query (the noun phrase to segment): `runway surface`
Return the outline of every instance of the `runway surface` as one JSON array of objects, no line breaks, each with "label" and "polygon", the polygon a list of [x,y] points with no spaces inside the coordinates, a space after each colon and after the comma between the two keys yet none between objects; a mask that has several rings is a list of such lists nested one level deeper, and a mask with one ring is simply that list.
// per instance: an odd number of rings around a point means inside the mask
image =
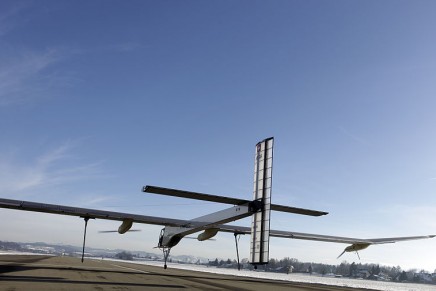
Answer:
[{"label": "runway surface", "polygon": [[12,291],[17,290],[242,290],[251,291],[260,290],[264,291],[289,290],[368,290],[312,284],[298,283],[214,274],[169,268],[165,270],[159,267],[101,260],[87,260],[82,264],[78,258],[34,255],[0,255],[0,290]]}]

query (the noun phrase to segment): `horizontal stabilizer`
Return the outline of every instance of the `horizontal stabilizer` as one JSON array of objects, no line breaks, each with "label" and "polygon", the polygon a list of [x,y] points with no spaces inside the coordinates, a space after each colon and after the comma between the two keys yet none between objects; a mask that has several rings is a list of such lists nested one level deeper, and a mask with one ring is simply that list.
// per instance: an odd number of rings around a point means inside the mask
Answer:
[{"label": "horizontal stabilizer", "polygon": [[327,212],[314,210],[299,208],[281,205],[273,204],[271,204],[271,210],[283,212],[306,215],[313,216],[319,216],[326,215],[329,213]]},{"label": "horizontal stabilizer", "polygon": [[[222,196],[200,193],[181,190],[160,187],[154,186],[143,186],[143,192],[151,193],[182,198],[186,198],[191,199],[221,203],[233,205],[242,205],[251,202],[251,200],[240,199]],[[320,216],[328,214],[328,212],[319,211],[306,209],[287,206],[274,204],[271,204],[271,210],[283,212],[313,216]]]},{"label": "horizontal stabilizer", "polygon": [[240,205],[245,204],[252,201],[240,199],[227,197],[208,194],[193,192],[186,191],[182,190],[173,189],[147,185],[143,187],[143,192],[158,194],[169,196],[184,198],[199,200],[235,205]]}]

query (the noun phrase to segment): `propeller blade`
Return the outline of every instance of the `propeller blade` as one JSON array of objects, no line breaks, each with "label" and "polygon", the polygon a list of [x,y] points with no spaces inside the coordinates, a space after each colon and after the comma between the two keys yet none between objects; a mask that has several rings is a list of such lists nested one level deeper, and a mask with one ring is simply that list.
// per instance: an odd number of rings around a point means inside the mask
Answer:
[{"label": "propeller blade", "polygon": [[[118,233],[118,231],[116,230],[109,230],[105,231],[99,231],[99,233]],[[128,231],[126,232],[139,232],[142,230],[138,229],[132,229]]]},{"label": "propeller blade", "polygon": [[[192,239],[198,240],[198,238],[196,237],[192,237],[186,236],[183,238]],[[216,241],[216,239],[210,238],[212,239],[207,239],[207,241]]]},{"label": "propeller blade", "polygon": [[345,250],[336,258],[338,259],[347,251]]}]

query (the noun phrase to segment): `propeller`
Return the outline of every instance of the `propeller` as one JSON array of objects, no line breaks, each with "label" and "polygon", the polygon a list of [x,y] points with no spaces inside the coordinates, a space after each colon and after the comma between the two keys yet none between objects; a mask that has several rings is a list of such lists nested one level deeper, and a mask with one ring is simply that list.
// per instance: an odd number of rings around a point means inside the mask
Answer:
[{"label": "propeller", "polygon": [[[192,237],[186,236],[183,238],[192,239],[198,240],[198,238],[196,237]],[[210,238],[212,239],[207,239],[207,241],[216,241],[216,239],[214,239]]]},{"label": "propeller", "polygon": [[356,252],[357,255],[360,261],[360,257],[358,251],[361,250],[365,249],[371,245],[371,243],[356,243],[349,246],[344,249],[344,251],[336,258],[340,258],[345,252]]},{"label": "propeller", "polygon": [[[108,230],[106,231],[99,231],[99,233],[118,233],[118,230]],[[132,229],[130,230],[126,231],[128,232],[139,232],[142,230],[138,229]]]}]

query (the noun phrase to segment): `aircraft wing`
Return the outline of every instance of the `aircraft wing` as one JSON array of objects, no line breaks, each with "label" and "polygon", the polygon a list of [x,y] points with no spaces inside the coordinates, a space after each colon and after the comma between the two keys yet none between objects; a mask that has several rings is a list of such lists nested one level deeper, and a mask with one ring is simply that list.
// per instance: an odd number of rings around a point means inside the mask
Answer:
[{"label": "aircraft wing", "polygon": [[[63,215],[75,216],[84,218],[112,220],[118,221],[131,220],[131,222],[155,225],[182,227],[192,227],[204,225],[204,222],[150,216],[101,210],[74,207],[52,204],[41,203],[0,198],[0,208],[5,208],[28,211],[48,213]],[[274,230],[270,230],[270,236],[293,239],[311,240],[318,241],[354,244],[376,244],[393,243],[398,241],[402,241],[424,239],[435,237],[435,235],[418,236],[387,238],[365,239],[342,237],[303,233],[288,231]],[[251,228],[249,227],[226,225],[217,225],[212,228],[217,228],[222,232],[227,232],[245,234],[251,234]]]},{"label": "aircraft wing", "polygon": [[[308,240],[328,242],[342,243],[351,244],[369,244],[367,245],[375,244],[394,243],[400,241],[416,240],[421,239],[426,239],[435,237],[436,235],[414,236],[405,237],[383,238],[367,239],[353,238],[313,234],[294,232],[290,231],[270,230],[270,236],[275,237],[294,239]],[[227,225],[219,225],[219,231],[223,232],[227,232],[245,234],[251,234],[251,228],[247,227]]]},{"label": "aircraft wing", "polygon": [[49,204],[0,198],[0,208],[5,208],[28,211],[48,213],[63,215],[76,216],[84,218],[112,220],[119,221],[130,220],[137,223],[171,226],[192,226],[193,222],[186,220],[173,219],[169,218],[157,217],[133,214],[92,209],[72,207],[68,206]]}]

